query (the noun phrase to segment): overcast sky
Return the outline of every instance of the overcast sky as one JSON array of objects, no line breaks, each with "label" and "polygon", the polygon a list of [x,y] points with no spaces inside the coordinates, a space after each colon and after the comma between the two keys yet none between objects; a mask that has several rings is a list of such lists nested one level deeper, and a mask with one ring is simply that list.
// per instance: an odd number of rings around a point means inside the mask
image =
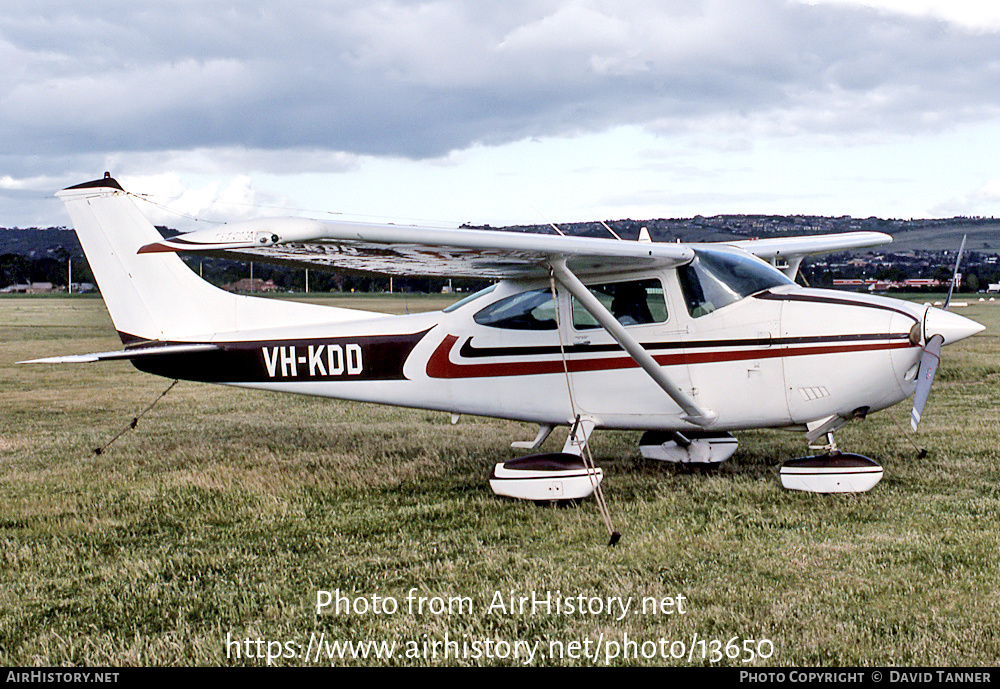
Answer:
[{"label": "overcast sky", "polygon": [[160,205],[143,208],[156,222],[191,230],[189,216],[212,222],[267,215],[342,213],[349,218],[504,224],[747,213],[793,213],[893,217],[1000,216],[1000,9],[997,3],[930,0],[829,1],[739,0],[516,0],[500,3],[447,0],[248,2],[44,0],[4,4],[0,16],[0,226],[67,225],[68,217],[51,194],[63,187],[112,173],[130,191],[147,194]]}]

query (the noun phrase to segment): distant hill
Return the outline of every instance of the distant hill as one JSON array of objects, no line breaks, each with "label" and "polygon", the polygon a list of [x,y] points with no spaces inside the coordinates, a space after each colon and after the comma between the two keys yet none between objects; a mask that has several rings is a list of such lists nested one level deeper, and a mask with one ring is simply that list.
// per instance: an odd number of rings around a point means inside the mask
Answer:
[{"label": "distant hill", "polygon": [[[914,250],[931,251],[949,251],[957,249],[964,235],[968,235],[967,249],[973,251],[1000,252],[1000,218],[965,218],[909,220],[861,219],[849,217],[733,215],[677,219],[623,220],[607,221],[608,226],[624,239],[635,239],[642,227],[647,227],[654,242],[713,242],[743,239],[859,231],[880,231],[893,235],[892,250],[898,252]],[[75,258],[84,256],[74,231],[62,227],[52,228],[8,229],[0,228],[0,254],[15,254],[37,257],[53,254],[61,248]],[[610,234],[600,221],[559,225],[560,230],[567,234],[610,238]],[[508,231],[553,233],[552,228],[545,225],[498,227]],[[157,227],[164,236],[174,236],[178,231],[162,227]]]},{"label": "distant hill", "polygon": [[[859,219],[850,217],[734,215],[720,215],[709,217],[697,216],[693,218],[607,221],[607,225],[624,239],[636,239],[641,227],[647,227],[653,240],[660,242],[718,242],[752,238],[761,238],[860,231],[884,232],[893,236],[892,251],[900,252],[916,250],[937,252],[957,250],[964,235],[969,235],[966,246],[969,251],[1000,251],[1000,219],[958,217],[949,219],[889,220],[874,218]],[[560,224],[559,229],[568,234],[610,238],[608,230],[599,222]],[[550,227],[536,225],[501,228],[524,232],[553,231]],[[858,251],[862,254],[886,249],[882,248]]]},{"label": "distant hill", "polygon": [[894,251],[922,250],[927,251],[955,251],[961,243],[963,235],[967,235],[966,250],[971,251],[981,251],[1000,254],[1000,220],[987,223],[962,222],[957,220],[943,223],[931,222],[922,225],[917,223],[893,232],[893,242],[891,246]]},{"label": "distant hill", "polygon": [[82,257],[83,253],[74,231],[65,228],[29,229],[10,229],[0,228],[0,254],[15,254],[34,257],[40,257],[53,254],[61,248],[74,258]]},{"label": "distant hill", "polygon": [[[721,215],[681,219],[621,220],[560,225],[560,231],[570,235],[611,238],[608,227],[624,240],[636,240],[642,227],[647,227],[654,242],[723,242],[732,240],[860,231],[882,231],[895,237],[891,245],[815,257],[804,262],[801,270],[805,279],[815,286],[830,286],[834,279],[876,278],[897,280],[916,277],[932,277],[947,282],[953,270],[955,252],[968,234],[963,270],[969,275],[970,283],[984,286],[1000,282],[1000,220],[983,218],[957,218],[937,220],[887,220],[875,218],[796,216]],[[74,281],[92,280],[75,233],[65,228],[0,229],[0,287],[42,281],[65,286],[68,274],[67,258],[73,259]],[[311,288],[316,291],[353,289],[376,291],[388,288],[388,278],[347,276],[334,271],[326,273],[320,268],[310,277]],[[225,284],[247,277],[246,263],[206,257],[183,257],[186,262],[213,284]],[[303,270],[295,267],[257,264],[253,277],[273,280],[279,288],[301,290],[304,286]],[[437,291],[442,286],[437,281],[415,278],[395,281],[396,290]],[[495,228],[508,231],[553,233],[552,227],[542,225]],[[177,234],[176,230],[157,228],[165,237]]]},{"label": "distant hill", "polygon": [[[36,258],[52,256],[62,250],[66,252],[70,258],[83,258],[83,252],[75,232],[64,227],[52,227],[50,228],[0,228],[0,254],[14,254]],[[157,227],[161,234],[168,236],[177,235],[177,231],[162,227]]]}]

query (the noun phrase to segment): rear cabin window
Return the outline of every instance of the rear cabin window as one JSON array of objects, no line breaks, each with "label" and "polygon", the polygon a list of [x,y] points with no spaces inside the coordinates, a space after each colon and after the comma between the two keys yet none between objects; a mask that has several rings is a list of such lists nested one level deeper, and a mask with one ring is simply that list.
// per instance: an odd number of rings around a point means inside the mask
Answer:
[{"label": "rear cabin window", "polygon": [[550,289],[540,289],[517,294],[499,301],[476,313],[473,318],[476,323],[490,327],[518,330],[555,330],[557,326],[554,301]]},{"label": "rear cabin window", "polygon": [[[626,326],[659,323],[667,321],[667,312],[662,285],[657,278],[637,281],[621,282],[587,286],[590,290],[621,324]],[[573,320],[575,328],[582,330],[601,327],[597,320],[574,297],[573,302]]]}]

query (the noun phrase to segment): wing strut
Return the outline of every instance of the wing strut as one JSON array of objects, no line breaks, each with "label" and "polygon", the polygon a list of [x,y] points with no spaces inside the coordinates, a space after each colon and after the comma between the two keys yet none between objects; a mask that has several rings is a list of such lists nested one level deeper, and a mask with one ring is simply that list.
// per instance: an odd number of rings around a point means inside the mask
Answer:
[{"label": "wing strut", "polygon": [[686,414],[682,419],[699,426],[709,426],[717,419],[717,415],[710,410],[701,408],[692,398],[671,381],[660,365],[655,360],[642,346],[618,321],[576,276],[568,269],[564,258],[560,257],[548,262],[556,278],[646,372]]}]

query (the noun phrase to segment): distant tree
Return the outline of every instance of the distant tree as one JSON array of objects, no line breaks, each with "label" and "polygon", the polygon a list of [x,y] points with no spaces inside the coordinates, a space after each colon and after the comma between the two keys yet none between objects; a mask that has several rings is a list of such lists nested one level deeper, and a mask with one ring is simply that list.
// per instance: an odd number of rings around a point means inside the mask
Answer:
[{"label": "distant tree", "polygon": [[876,277],[881,280],[900,281],[906,279],[906,273],[900,266],[891,266],[893,267],[882,268],[876,273]]},{"label": "distant tree", "polygon": [[935,269],[935,270],[932,276],[943,284],[949,284],[953,275],[953,268],[949,268],[945,266],[942,266]]},{"label": "distant tree", "polygon": [[22,255],[9,253],[0,255],[0,287],[5,287],[14,284],[25,284],[29,282],[30,278],[30,259]]}]

